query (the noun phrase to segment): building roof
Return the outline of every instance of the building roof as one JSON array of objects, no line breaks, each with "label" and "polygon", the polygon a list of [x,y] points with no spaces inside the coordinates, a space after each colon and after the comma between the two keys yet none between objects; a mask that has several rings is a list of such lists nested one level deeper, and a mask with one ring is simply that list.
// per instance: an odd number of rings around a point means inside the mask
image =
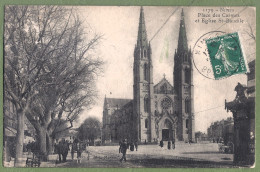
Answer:
[{"label": "building roof", "polygon": [[153,87],[158,87],[156,86],[161,85],[165,83],[166,83],[173,88],[173,87],[168,80],[164,77],[165,78],[163,78]]},{"label": "building roof", "polygon": [[[157,94],[166,94],[164,93],[170,94],[174,94],[174,88],[170,83],[165,77],[165,75],[163,79],[161,79],[161,81],[154,86],[154,93]],[[161,87],[163,86],[165,87],[162,91]]]},{"label": "building roof", "polygon": [[122,107],[131,101],[133,100],[131,99],[126,99],[112,98],[105,98],[105,104],[109,107],[116,107],[120,108]]}]

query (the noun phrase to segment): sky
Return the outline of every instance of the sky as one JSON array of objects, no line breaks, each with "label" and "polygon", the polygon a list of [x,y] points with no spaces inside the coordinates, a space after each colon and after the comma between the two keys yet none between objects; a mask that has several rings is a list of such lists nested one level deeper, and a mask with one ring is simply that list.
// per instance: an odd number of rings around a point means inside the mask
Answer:
[{"label": "sky", "polygon": [[[105,63],[104,68],[104,73],[97,78],[96,86],[98,93],[95,105],[90,109],[86,109],[81,115],[79,123],[89,116],[94,116],[102,121],[102,117],[104,97],[115,98],[133,98],[133,63],[134,59],[133,55],[137,37],[140,9],[138,6],[79,6],[77,10],[84,21],[86,28],[91,30],[98,34],[104,35],[96,50],[96,55],[102,59]],[[239,13],[240,17],[245,22],[237,24],[230,24],[210,23],[206,24],[202,23],[196,23],[195,20],[198,19],[198,13],[206,13],[206,9],[220,10],[219,7],[215,8],[209,7],[155,7],[144,6],[144,11],[147,34],[152,46],[152,57],[154,69],[153,73],[154,77],[154,85],[162,79],[164,74],[169,82],[173,85],[173,80],[174,52],[177,46],[179,30],[181,9],[183,8],[185,17],[185,22],[188,42],[188,46],[193,50],[196,42],[202,35],[208,32],[219,30],[228,33],[238,32],[239,34],[243,52],[247,62],[252,61],[255,57],[255,42],[250,39],[246,34],[249,30],[249,24],[255,33],[255,8],[232,7],[235,13]],[[193,73],[194,95],[195,131],[200,131],[205,132],[212,122],[219,120],[225,119],[233,115],[225,111],[224,106],[225,100],[230,101],[234,100],[236,93],[234,89],[238,82],[242,84],[246,84],[246,74],[240,74],[219,80],[209,79],[205,77],[198,72],[199,68],[204,65],[206,61],[197,56],[193,58],[198,69],[194,68]],[[159,31],[159,29],[165,22],[169,16],[171,16],[164,26]],[[175,10],[175,14],[171,15]],[[208,62],[207,66],[210,67]]]}]

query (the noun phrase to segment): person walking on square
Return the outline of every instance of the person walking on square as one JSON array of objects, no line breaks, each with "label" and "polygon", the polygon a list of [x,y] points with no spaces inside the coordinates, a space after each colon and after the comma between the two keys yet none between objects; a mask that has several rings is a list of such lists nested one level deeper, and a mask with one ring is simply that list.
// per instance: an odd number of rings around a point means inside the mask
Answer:
[{"label": "person walking on square", "polygon": [[122,142],[120,140],[119,142],[119,153],[121,153],[121,146]]},{"label": "person walking on square", "polygon": [[192,141],[193,140],[189,139],[189,143],[191,146]]},{"label": "person walking on square", "polygon": [[84,146],[83,146],[85,151],[87,154],[87,160],[89,160],[89,157],[90,153],[87,145],[89,144],[85,143],[84,142]]},{"label": "person walking on square", "polygon": [[60,141],[57,146],[57,150],[58,154],[59,163],[61,163],[62,149],[62,142]]},{"label": "person walking on square", "polygon": [[63,162],[66,162],[66,160],[68,153],[69,149],[69,145],[67,141],[65,141],[64,137],[62,140],[61,147],[61,151]]},{"label": "person walking on square", "polygon": [[172,149],[175,149],[175,139],[173,139],[172,142]]},{"label": "person walking on square", "polygon": [[138,146],[138,144],[136,140],[134,143],[134,145],[137,152]]},{"label": "person walking on square", "polygon": [[164,146],[163,141],[162,139],[160,142],[160,147],[162,148]]},{"label": "person walking on square", "polygon": [[126,154],[127,148],[127,144],[126,140],[122,140],[124,141],[122,142],[120,148],[122,155],[122,159],[121,157],[120,161],[121,163],[123,159],[126,163]]},{"label": "person walking on square", "polygon": [[135,147],[133,142],[131,140],[130,145],[130,151],[134,151],[134,149]]},{"label": "person walking on square", "polygon": [[168,141],[168,148],[170,151],[171,147],[171,143],[169,139]]},{"label": "person walking on square", "polygon": [[71,151],[71,155],[73,161],[74,159],[74,154],[77,150],[77,145],[78,141],[79,140],[75,139],[72,144]]},{"label": "person walking on square", "polygon": [[32,148],[31,144],[32,145],[30,141],[29,142],[26,146],[27,152],[28,150],[28,155],[31,155],[31,146]]},{"label": "person walking on square", "polygon": [[77,144],[77,163],[81,163],[81,155],[84,149],[83,144],[83,143],[79,141]]}]

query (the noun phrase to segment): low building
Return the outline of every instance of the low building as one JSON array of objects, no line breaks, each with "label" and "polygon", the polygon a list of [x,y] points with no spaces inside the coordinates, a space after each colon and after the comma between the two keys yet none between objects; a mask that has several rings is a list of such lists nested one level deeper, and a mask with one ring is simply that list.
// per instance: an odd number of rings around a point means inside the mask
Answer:
[{"label": "low building", "polygon": [[[12,102],[5,99],[4,102],[4,110],[3,108],[4,114],[4,146],[4,162],[10,162],[11,160],[11,158],[15,158],[16,139],[17,129],[17,114],[15,106]],[[23,148],[26,152],[25,145],[35,140],[35,130],[26,117],[24,119],[24,142],[23,140],[24,146]]]},{"label": "low building", "polygon": [[14,105],[9,101],[5,100],[4,103],[4,160],[5,162],[9,162],[11,161],[11,157],[15,158],[15,148],[17,129],[17,123],[16,110]]},{"label": "low building", "polygon": [[198,144],[198,142],[208,141],[209,139],[208,140],[208,135],[205,133],[203,133],[199,131],[200,132],[195,132],[195,140]]},{"label": "low building", "polygon": [[230,117],[225,120],[217,121],[211,124],[209,128],[207,130],[208,135],[208,139],[213,142],[224,142],[226,145],[229,142],[233,142],[233,136],[234,132],[233,128],[234,126],[234,122],[232,117]]}]

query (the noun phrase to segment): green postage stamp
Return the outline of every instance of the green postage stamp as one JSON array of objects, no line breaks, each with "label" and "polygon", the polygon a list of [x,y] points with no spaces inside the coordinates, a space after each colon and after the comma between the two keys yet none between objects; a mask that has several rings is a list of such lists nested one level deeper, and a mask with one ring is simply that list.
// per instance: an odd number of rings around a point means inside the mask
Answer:
[{"label": "green postage stamp", "polygon": [[246,73],[247,71],[246,64],[245,66],[245,61],[240,44],[239,37],[238,33],[236,32],[234,33],[226,34],[224,35],[212,38],[206,40],[206,43],[214,74],[215,79],[218,79],[241,73]]}]

